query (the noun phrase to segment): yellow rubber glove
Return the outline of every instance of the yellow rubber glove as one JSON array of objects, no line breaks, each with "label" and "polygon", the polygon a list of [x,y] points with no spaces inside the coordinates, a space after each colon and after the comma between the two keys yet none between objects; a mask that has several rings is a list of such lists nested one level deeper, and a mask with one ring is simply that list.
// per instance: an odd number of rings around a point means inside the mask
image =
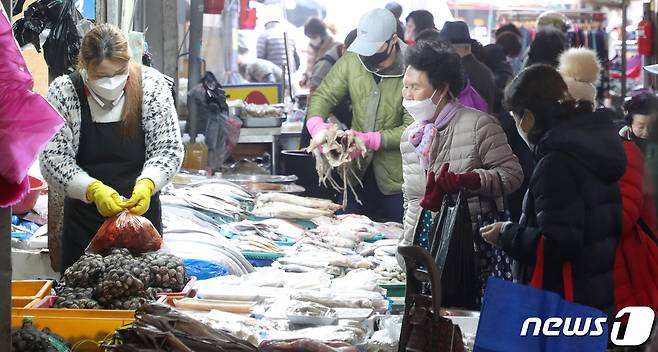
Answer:
[{"label": "yellow rubber glove", "polygon": [[103,184],[102,182],[97,180],[89,184],[86,195],[88,200],[95,204],[99,213],[105,217],[111,217],[123,211],[123,207],[121,205],[122,199],[118,192],[112,188]]},{"label": "yellow rubber glove", "polygon": [[150,201],[155,188],[154,182],[149,179],[140,179],[136,184],[133,190],[132,196],[127,202],[123,203],[124,208],[129,208],[130,212],[136,215],[141,215],[145,214],[148,210],[150,206]]}]

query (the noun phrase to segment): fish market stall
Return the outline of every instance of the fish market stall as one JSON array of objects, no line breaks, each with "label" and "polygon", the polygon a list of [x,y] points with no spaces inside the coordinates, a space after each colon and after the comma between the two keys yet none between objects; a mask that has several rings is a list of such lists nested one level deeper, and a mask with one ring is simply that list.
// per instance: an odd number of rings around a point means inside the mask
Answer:
[{"label": "fish market stall", "polygon": [[[343,207],[329,200],[298,196],[279,189],[268,191],[276,185],[289,185],[297,179],[293,176],[253,175],[224,175],[213,177],[180,174],[161,194],[163,228],[160,246],[133,249],[123,230],[115,230],[112,244],[101,242],[101,250],[83,256],[43,297],[33,298],[14,310],[14,327],[22,326],[22,316],[36,316],[29,331],[49,328],[71,345],[87,341],[89,350],[100,350],[102,341],[110,352],[121,342],[138,344],[135,338],[160,319],[191,319],[202,326],[206,334],[226,343],[238,342],[247,350],[294,350],[298,348],[328,348],[332,350],[359,350],[394,351],[397,347],[404,304],[405,275],[396,258],[397,244],[402,233],[402,224],[378,223],[364,216],[349,214],[337,215]],[[81,323],[98,314],[105,316],[104,325],[88,329],[80,336],[72,336],[65,323],[62,328],[52,328],[56,313],[68,321]],[[475,334],[478,317],[454,317],[466,338]],[[131,323],[126,330],[119,327]]]},{"label": "fish market stall", "polygon": [[[175,190],[179,203],[200,213],[183,225],[182,221],[174,221],[177,225],[165,225],[164,243],[172,242],[171,251],[187,260],[186,256],[194,256],[196,260],[215,261],[215,255],[203,254],[209,244],[214,248],[207,253],[221,253],[229,248],[243,257],[250,266],[227,261],[227,275],[205,276],[194,284],[195,297],[169,298],[166,303],[213,326],[220,327],[231,326],[231,331],[262,347],[284,343],[296,344],[323,344],[339,342],[339,346],[379,346],[377,350],[395,350],[401,322],[399,315],[404,307],[405,274],[396,258],[398,240],[402,234],[402,225],[394,223],[377,223],[366,217],[350,214],[336,215],[343,207],[331,201],[277,192],[245,192],[245,188],[224,180],[209,180]],[[462,328],[464,340],[471,343],[477,328],[477,313],[451,312],[455,322]],[[186,249],[178,245],[186,239],[185,231],[203,232],[202,238]]]},{"label": "fish market stall", "polygon": [[[167,303],[214,326],[226,328],[229,320],[234,333],[262,346],[282,343],[321,344],[338,342],[345,346],[367,346],[375,326],[395,306],[382,285],[403,285],[404,275],[395,258],[395,252],[402,229],[400,224],[378,224],[365,217],[350,215],[334,216],[341,206],[330,201],[303,197],[282,193],[260,193],[250,198],[240,190],[233,190],[226,181],[209,180],[203,183],[174,190],[178,204],[165,203],[167,207],[175,207],[183,217],[199,212],[187,221],[167,218],[163,235],[166,245],[184,260],[213,261],[217,265],[222,252],[230,248],[242,255],[251,266],[243,270],[236,263],[224,260],[229,275],[208,277],[195,283],[196,296],[167,300]],[[183,243],[193,233],[197,233],[194,240]]]}]

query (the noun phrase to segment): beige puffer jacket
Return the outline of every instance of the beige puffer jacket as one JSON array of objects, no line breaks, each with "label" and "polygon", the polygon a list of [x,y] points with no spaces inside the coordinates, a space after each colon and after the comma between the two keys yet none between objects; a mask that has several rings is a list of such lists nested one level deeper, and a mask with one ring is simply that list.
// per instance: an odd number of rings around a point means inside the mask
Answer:
[{"label": "beige puffer jacket", "polygon": [[[466,107],[459,110],[451,122],[439,132],[432,143],[429,169],[437,173],[445,162],[450,163],[449,170],[456,173],[475,171],[481,177],[481,188],[472,193],[483,197],[472,196],[468,200],[472,221],[475,222],[478,214],[487,214],[491,209],[491,198],[495,196],[498,209],[502,209],[502,196],[510,194],[520,187],[524,176],[517,158],[512,152],[503,129],[495,118],[483,112]],[[401,149],[403,164],[404,226],[404,235],[400,242],[401,245],[411,245],[422,209],[419,204],[425,193],[426,177],[427,171],[422,168],[419,157],[409,139],[409,135],[415,127],[415,122],[404,131],[401,141]]]}]

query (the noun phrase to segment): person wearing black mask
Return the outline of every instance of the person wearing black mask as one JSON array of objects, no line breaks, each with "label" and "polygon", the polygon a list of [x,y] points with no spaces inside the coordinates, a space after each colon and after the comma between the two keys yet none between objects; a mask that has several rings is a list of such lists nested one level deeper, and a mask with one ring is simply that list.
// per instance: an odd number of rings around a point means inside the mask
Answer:
[{"label": "person wearing black mask", "polygon": [[351,128],[367,147],[367,153],[352,166],[365,187],[356,191],[364,206],[358,205],[355,199],[349,198],[346,212],[367,215],[373,220],[402,222],[403,202],[401,189],[402,179],[402,163],[400,151],[400,142],[402,133],[413,120],[402,106],[402,78],[405,69],[404,56],[406,45],[397,37],[395,16],[385,9],[373,9],[361,18],[357,31],[357,38],[349,47],[347,52],[334,66],[311,97],[307,117],[306,125],[312,137],[318,136],[321,131],[331,128],[333,124],[326,121],[330,112],[344,97],[349,96],[352,102],[353,115]]}]

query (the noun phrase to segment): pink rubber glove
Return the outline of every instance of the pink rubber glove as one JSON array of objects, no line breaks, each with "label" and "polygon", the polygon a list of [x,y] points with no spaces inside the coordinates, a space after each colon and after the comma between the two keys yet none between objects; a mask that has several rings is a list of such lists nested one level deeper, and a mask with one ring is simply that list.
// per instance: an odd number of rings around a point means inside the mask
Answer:
[{"label": "pink rubber glove", "polygon": [[311,118],[306,121],[306,126],[312,138],[314,137],[322,130],[331,128],[332,124],[330,123],[326,123],[322,117],[316,116]]},{"label": "pink rubber glove", "polygon": [[373,151],[378,151],[381,146],[381,132],[368,132],[366,133],[354,131],[355,135],[362,140],[368,150]]}]

